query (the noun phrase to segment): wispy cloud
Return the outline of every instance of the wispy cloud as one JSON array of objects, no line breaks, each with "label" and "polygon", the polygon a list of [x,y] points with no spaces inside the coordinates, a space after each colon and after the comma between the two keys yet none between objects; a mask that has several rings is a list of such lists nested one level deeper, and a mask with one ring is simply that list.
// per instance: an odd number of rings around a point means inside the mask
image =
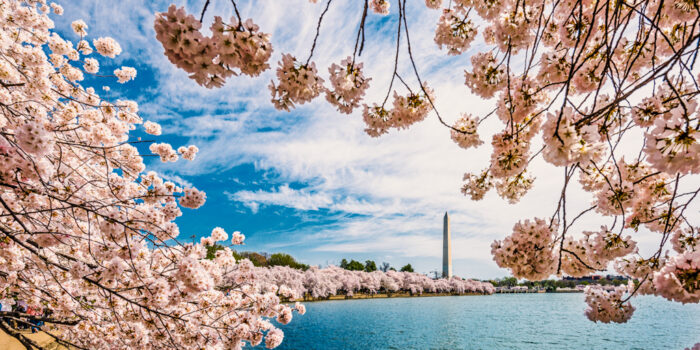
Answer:
[{"label": "wispy cloud", "polygon": [[328,195],[320,193],[311,193],[301,190],[295,190],[286,185],[284,185],[272,191],[241,191],[233,193],[227,193],[230,199],[241,202],[255,211],[260,204],[269,205],[275,205],[288,207],[300,210],[317,210],[321,207],[327,207],[334,202]]},{"label": "wispy cloud", "polygon": [[192,183],[188,181],[177,175],[165,173],[160,173],[157,175],[161,176],[164,180],[170,181],[181,187],[192,187],[193,185]]}]

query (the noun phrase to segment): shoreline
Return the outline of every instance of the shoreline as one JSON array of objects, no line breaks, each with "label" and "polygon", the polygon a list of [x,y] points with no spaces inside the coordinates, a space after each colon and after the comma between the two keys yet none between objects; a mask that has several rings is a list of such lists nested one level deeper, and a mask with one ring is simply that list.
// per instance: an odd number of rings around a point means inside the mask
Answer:
[{"label": "shoreline", "polygon": [[376,299],[410,298],[425,297],[463,296],[473,296],[488,295],[490,294],[478,293],[464,293],[460,294],[446,293],[425,293],[413,295],[409,293],[404,292],[402,293],[393,293],[389,294],[385,293],[370,294],[362,293],[357,293],[352,296],[342,295],[342,294],[325,297],[316,298],[310,297],[281,301],[284,303],[290,303],[299,302],[303,303],[310,302],[333,301],[344,300],[353,300]]},{"label": "shoreline", "polygon": [[582,293],[582,291],[574,290],[563,290],[564,291],[536,292],[496,292],[492,294],[476,293],[464,293],[460,294],[448,293],[425,293],[412,295],[409,293],[393,293],[389,294],[385,293],[370,294],[364,293],[357,293],[352,296],[342,295],[333,295],[326,297],[315,298],[311,297],[280,301],[283,303],[293,303],[298,302],[303,303],[312,302],[333,301],[354,300],[377,299],[409,298],[430,297],[464,296],[486,296],[498,294],[538,294],[561,293]]}]

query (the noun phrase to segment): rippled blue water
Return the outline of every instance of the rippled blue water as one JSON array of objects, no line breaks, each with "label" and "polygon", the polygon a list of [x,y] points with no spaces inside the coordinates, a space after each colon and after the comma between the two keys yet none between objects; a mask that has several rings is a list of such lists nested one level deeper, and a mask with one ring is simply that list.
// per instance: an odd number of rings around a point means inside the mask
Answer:
[{"label": "rippled blue water", "polygon": [[595,324],[582,315],[585,307],[583,294],[501,294],[489,296],[466,296],[330,301],[306,303],[307,313],[302,316],[295,314],[292,323],[281,327],[286,335],[280,349],[649,349],[683,349],[700,341],[700,305],[681,305],[653,297],[640,297],[633,300],[637,309],[632,319],[626,324]]}]

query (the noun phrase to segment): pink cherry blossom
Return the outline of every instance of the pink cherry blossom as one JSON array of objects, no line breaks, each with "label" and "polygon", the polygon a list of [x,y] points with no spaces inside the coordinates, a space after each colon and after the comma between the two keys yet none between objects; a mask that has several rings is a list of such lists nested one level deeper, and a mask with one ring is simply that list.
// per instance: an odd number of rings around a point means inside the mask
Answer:
[{"label": "pink cherry blossom", "polygon": [[184,190],[185,194],[180,200],[180,205],[187,208],[195,209],[203,205],[206,199],[206,195],[205,193],[194,188],[187,188]]},{"label": "pink cherry blossom", "polygon": [[348,57],[342,61],[339,65],[333,63],[329,69],[332,89],[326,89],[326,99],[332,104],[336,106],[340,112],[348,114],[352,113],[353,109],[357,108],[369,85],[370,78],[365,78],[362,71],[363,66],[362,63],[353,63],[352,58]]},{"label": "pink cherry blossom", "polygon": [[71,27],[75,33],[82,37],[87,36],[87,32],[86,30],[88,27],[86,23],[82,20],[76,20],[71,23]]},{"label": "pink cherry blossom", "polygon": [[597,322],[608,323],[612,322],[619,323],[623,323],[630,319],[636,309],[628,302],[623,302],[623,296],[626,290],[626,286],[619,286],[610,291],[605,291],[599,286],[588,286],[585,290],[586,302],[589,306],[585,311],[585,315],[592,321]]},{"label": "pink cherry blossom", "polygon": [[252,76],[257,76],[269,67],[268,62],[272,52],[272,47],[269,42],[270,35],[259,31],[259,27],[249,19],[243,22],[233,16],[227,24],[217,15],[210,28],[212,36],[204,36],[200,31],[202,24],[184,9],[171,5],[166,12],[157,14],[154,26],[156,33],[156,37],[164,47],[166,56],[173,64],[189,73],[191,78],[201,85],[210,88],[223,86],[225,79],[231,76],[241,74]]},{"label": "pink cherry blossom", "polygon": [[492,98],[497,91],[501,90],[506,82],[504,68],[502,65],[499,66],[498,62],[491,52],[479,53],[471,56],[472,72],[465,72],[465,84],[470,88],[472,92],[484,98]]},{"label": "pink cherry blossom", "polygon": [[[49,331],[70,347],[92,349],[109,349],[176,348],[191,349],[214,348],[239,348],[266,340],[267,346],[278,346],[283,337],[282,332],[270,324],[269,319],[291,320],[289,307],[280,305],[280,298],[273,294],[256,293],[257,284],[249,260],[236,261],[229,247],[218,250],[212,260],[207,259],[207,244],[228,240],[228,235],[218,227],[201,244],[177,242],[180,231],[174,221],[183,214],[179,207],[196,208],[204,204],[207,194],[194,188],[182,188],[146,168],[143,158],[150,150],[163,161],[177,162],[178,154],[171,145],[162,142],[142,141],[129,133],[144,121],[138,114],[138,103],[127,100],[111,101],[98,95],[93,87],[82,86],[83,71],[94,75],[100,68],[88,43],[85,21],[77,20],[71,24],[81,41],[71,42],[53,31],[54,24],[43,1],[37,3],[12,0],[0,6],[0,48],[3,58],[0,68],[2,112],[0,119],[0,229],[0,264],[3,268],[0,284],[0,299],[14,297],[41,311],[49,305],[52,313],[41,330]],[[98,54],[112,59],[121,52],[121,46],[110,37],[91,40]],[[94,76],[98,80],[127,82],[135,76],[135,69],[121,68],[116,71],[117,78]],[[146,133],[156,136],[162,133],[161,126],[152,122],[144,122]],[[191,145],[181,152],[183,158],[193,159],[198,149]],[[59,16],[64,10],[53,3],[50,8]],[[233,234],[233,243],[242,243],[242,235]],[[136,143],[151,143],[145,151]]]},{"label": "pink cherry blossom", "polygon": [[289,54],[284,54],[276,72],[278,84],[272,82],[269,86],[272,96],[272,101],[277,109],[288,111],[297,104],[303,104],[309,102],[320,94],[324,89],[322,84],[324,80],[318,76],[315,63],[305,64],[299,63],[296,58]]},{"label": "pink cherry blossom", "polygon": [[195,159],[197,153],[198,153],[199,149],[196,145],[191,145],[186,147],[182,146],[178,148],[177,152],[182,155],[183,158],[187,160],[192,161]]},{"label": "pink cherry blossom", "polygon": [[479,139],[477,132],[478,120],[479,119],[467,114],[462,114],[461,118],[457,120],[450,131],[452,140],[461,147],[466,149],[467,148],[479,146],[484,142]]},{"label": "pink cherry blossom", "polygon": [[93,44],[97,52],[104,56],[108,57],[113,58],[120,54],[122,50],[119,44],[113,39],[109,37],[102,37],[93,41]]},{"label": "pink cherry blossom", "polygon": [[477,30],[475,26],[471,21],[467,19],[466,11],[461,7],[458,6],[456,11],[445,9],[438,24],[435,34],[435,42],[441,48],[446,47],[449,55],[459,55],[467,50],[477,34]]},{"label": "pink cherry blossom", "polygon": [[237,231],[232,234],[232,238],[231,243],[234,245],[239,245],[243,244],[244,238],[245,240],[245,235],[241,234],[241,233]]},{"label": "pink cherry blossom", "polygon": [[155,122],[147,121],[144,124],[144,128],[146,133],[157,136],[161,135],[162,131],[161,126]]},{"label": "pink cherry blossom", "polygon": [[488,171],[485,171],[478,175],[469,173],[465,173],[462,180],[466,182],[461,189],[461,191],[465,196],[469,196],[473,200],[481,200],[491,187],[493,187],[493,183]]},{"label": "pink cherry blossom", "polygon": [[390,2],[387,0],[370,0],[370,8],[376,13],[383,15],[387,15],[389,12]]},{"label": "pink cherry blossom", "polygon": [[42,156],[50,153],[53,143],[53,136],[46,130],[45,126],[38,122],[29,121],[18,127],[15,136],[17,141],[17,145],[24,151],[37,156]]},{"label": "pink cherry blossom", "polygon": [[494,259],[499,266],[510,269],[515,277],[533,280],[540,280],[545,279],[556,272],[557,262],[554,250],[554,240],[557,227],[556,223],[548,224],[542,219],[537,218],[533,221],[527,220],[518,223],[514,226],[512,235],[507,237],[502,241],[494,241],[491,246]]},{"label": "pink cherry blossom", "polygon": [[685,303],[696,303],[700,302],[700,283],[698,276],[700,269],[700,251],[687,251],[670,259],[659,271],[654,274],[653,283],[658,294],[670,300]]},{"label": "pink cherry blossom", "polygon": [[135,69],[131,67],[122,67],[120,68],[115,70],[114,72],[115,76],[117,76],[119,84],[120,83],[124,83],[135,78],[137,73]]},{"label": "pink cherry blossom", "polygon": [[426,0],[426,5],[428,8],[435,9],[439,9],[442,5],[442,0]]}]

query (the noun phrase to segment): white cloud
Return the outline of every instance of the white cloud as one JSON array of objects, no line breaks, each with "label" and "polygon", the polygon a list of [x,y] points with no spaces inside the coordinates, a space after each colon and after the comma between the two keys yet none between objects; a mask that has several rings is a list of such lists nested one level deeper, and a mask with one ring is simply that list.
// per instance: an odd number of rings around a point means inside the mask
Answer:
[{"label": "white cloud", "polygon": [[260,204],[269,205],[274,205],[283,206],[300,210],[317,210],[321,207],[327,207],[334,202],[327,194],[315,194],[300,190],[295,190],[284,184],[277,189],[269,192],[260,190],[258,191],[239,191],[235,193],[227,193],[230,199],[241,202],[247,206],[254,208],[257,212],[257,208]]},{"label": "white cloud", "polygon": [[305,189],[296,190],[291,188],[286,184],[269,191],[258,190],[254,191],[244,190],[233,193],[225,192],[229,199],[234,201],[241,202],[255,213],[261,205],[267,205],[282,206],[299,210],[312,210],[327,209],[337,212],[344,212],[358,214],[369,214],[374,213],[380,210],[382,206],[367,201],[351,197],[340,198],[325,191],[319,192],[311,192]]},{"label": "white cloud", "polygon": [[177,175],[166,173],[159,173],[158,175],[162,178],[167,181],[170,181],[181,187],[193,187],[193,184],[190,182]]}]

